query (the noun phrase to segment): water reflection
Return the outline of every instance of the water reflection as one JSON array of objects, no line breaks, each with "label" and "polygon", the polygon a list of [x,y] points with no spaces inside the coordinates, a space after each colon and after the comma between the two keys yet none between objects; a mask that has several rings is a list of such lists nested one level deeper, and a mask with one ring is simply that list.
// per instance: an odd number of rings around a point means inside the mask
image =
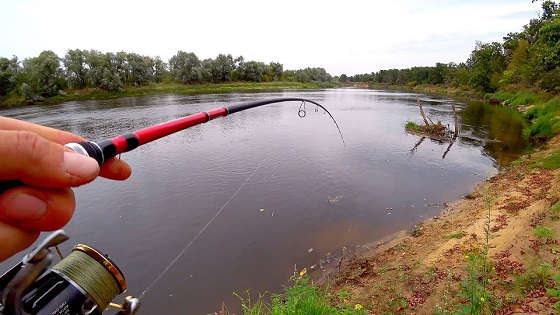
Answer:
[{"label": "water reflection", "polygon": [[482,145],[486,154],[493,157],[499,165],[505,165],[515,159],[527,147],[528,143],[526,139],[523,135],[523,129],[527,126],[524,118],[515,110],[500,106],[490,105],[483,102],[472,102],[461,111],[462,123],[462,134],[461,141],[472,144]]}]

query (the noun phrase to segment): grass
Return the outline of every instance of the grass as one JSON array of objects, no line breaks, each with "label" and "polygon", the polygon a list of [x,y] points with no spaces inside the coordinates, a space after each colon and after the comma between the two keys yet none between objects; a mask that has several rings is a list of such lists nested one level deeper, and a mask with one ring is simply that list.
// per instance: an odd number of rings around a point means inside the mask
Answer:
[{"label": "grass", "polygon": [[536,105],[528,110],[525,115],[525,118],[531,122],[530,126],[526,129],[526,135],[538,141],[542,141],[552,137],[560,132],[560,96],[556,97],[551,99],[544,103]]},{"label": "grass", "polygon": [[453,232],[446,235],[445,236],[446,239],[459,239],[465,236],[465,233],[462,231],[455,231],[457,232]]},{"label": "grass", "polygon": [[[303,83],[299,82],[242,82],[220,83],[198,84],[189,84],[171,83],[156,83],[138,87],[127,86],[121,91],[111,92],[99,89],[66,90],[64,95],[59,95],[47,98],[44,101],[36,104],[55,104],[67,101],[109,99],[136,96],[141,96],[157,94],[185,94],[189,95],[206,94],[218,94],[236,92],[254,92],[277,91],[288,89],[310,89],[336,87],[336,84],[328,82],[324,83],[318,82]],[[0,99],[0,108],[5,107],[25,105],[26,103],[22,97],[13,95],[4,99]]]},{"label": "grass", "polygon": [[411,121],[407,121],[405,125],[405,129],[408,130],[418,132],[422,132],[424,131],[424,127],[416,123]]},{"label": "grass", "polygon": [[308,276],[300,276],[297,272],[290,278],[290,286],[284,289],[284,293],[279,295],[273,295],[270,304],[263,302],[264,295],[259,295],[258,301],[252,301],[248,292],[244,295],[234,294],[241,300],[243,314],[248,315],[259,315],[263,314],[282,315],[292,314],[297,315],[313,314],[316,315],[334,315],[367,314],[362,305],[358,304],[352,305],[347,302],[351,297],[349,292],[340,290],[336,297],[341,303],[334,307],[330,301],[330,297],[326,289],[322,289],[312,283]]},{"label": "grass", "polygon": [[538,159],[535,162],[529,166],[530,169],[537,168],[552,169],[556,169],[560,168],[560,150],[557,150],[546,156]]},{"label": "grass", "polygon": [[524,296],[528,293],[534,289],[540,287],[546,287],[550,281],[554,273],[551,270],[551,265],[547,263],[542,263],[538,265],[534,264],[528,268],[529,269],[514,278],[513,287],[515,291],[517,291],[520,296]]},{"label": "grass", "polygon": [[541,225],[537,225],[534,229],[533,232],[534,236],[538,238],[539,240],[544,241],[553,240],[555,235],[554,231],[551,229],[547,227]]},{"label": "grass", "polygon": [[516,106],[534,104],[540,99],[535,93],[528,91],[522,90],[520,91],[500,91],[493,93],[489,93],[485,94],[484,99],[493,99],[502,102],[506,105],[511,106]]},{"label": "grass", "polygon": [[482,250],[475,249],[464,257],[467,261],[466,270],[467,277],[461,281],[459,286],[460,290],[457,296],[467,302],[452,306],[453,314],[470,314],[493,313],[496,308],[496,302],[487,287],[491,277],[491,265],[488,258],[489,242],[491,235],[491,211],[495,198],[491,192],[486,190],[484,198],[485,203],[488,210],[486,215],[484,246]]},{"label": "grass", "polygon": [[550,208],[551,215],[551,219],[554,221],[556,221],[560,219],[560,202],[559,202],[555,204]]}]

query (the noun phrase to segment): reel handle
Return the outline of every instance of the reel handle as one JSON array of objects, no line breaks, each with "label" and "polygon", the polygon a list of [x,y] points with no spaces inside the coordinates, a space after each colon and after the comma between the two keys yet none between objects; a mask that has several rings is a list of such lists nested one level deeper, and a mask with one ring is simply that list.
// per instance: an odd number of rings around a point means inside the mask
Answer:
[{"label": "reel handle", "polygon": [[[105,159],[104,154],[100,147],[97,143],[90,141],[86,141],[82,142],[74,143],[69,143],[65,145],[65,147],[79,154],[94,158],[98,163],[101,167]],[[0,181],[0,194],[9,189],[24,185],[25,184],[18,180],[8,180],[6,181]]]}]

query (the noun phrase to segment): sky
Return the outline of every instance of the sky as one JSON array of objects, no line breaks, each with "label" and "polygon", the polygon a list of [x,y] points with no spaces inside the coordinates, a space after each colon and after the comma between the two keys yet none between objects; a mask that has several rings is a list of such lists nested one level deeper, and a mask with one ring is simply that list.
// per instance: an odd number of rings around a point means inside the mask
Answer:
[{"label": "sky", "polygon": [[67,0],[0,0],[0,57],[17,56],[21,59],[35,56],[44,50],[52,50],[62,57],[68,49],[92,49],[108,52],[126,51],[168,59],[179,50],[193,52],[201,59],[213,57],[220,53],[244,56],[245,60],[274,61],[281,62],[286,70],[308,67],[323,67],[332,75],[366,73],[383,69],[433,65],[437,62],[461,62],[467,59],[477,40],[485,42],[499,41],[509,32],[518,31],[532,18],[537,16],[540,3],[533,3],[529,0],[458,0],[440,1],[432,0],[414,1],[410,0],[368,1],[349,0],[341,1],[285,0],[279,1],[257,0],[201,0],[197,1],[139,0],[97,0],[93,1]]}]

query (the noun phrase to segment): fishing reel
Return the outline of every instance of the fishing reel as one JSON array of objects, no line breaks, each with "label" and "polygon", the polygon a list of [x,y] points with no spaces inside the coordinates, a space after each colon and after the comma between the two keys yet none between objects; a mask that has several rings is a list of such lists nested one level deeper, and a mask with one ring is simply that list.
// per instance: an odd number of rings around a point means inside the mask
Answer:
[{"label": "fishing reel", "polygon": [[[118,315],[130,315],[135,314],[139,307],[139,299],[127,296],[122,304],[111,303],[113,299],[126,291],[126,284],[125,279],[118,267],[106,256],[86,245],[80,244],[76,245],[67,257],[63,257],[57,246],[69,238],[62,229],[52,233],[35,248],[25,255],[21,262],[16,265],[0,277],[0,315],[99,315],[109,307],[118,309]],[[61,260],[51,268],[54,258],[53,247]]]}]

